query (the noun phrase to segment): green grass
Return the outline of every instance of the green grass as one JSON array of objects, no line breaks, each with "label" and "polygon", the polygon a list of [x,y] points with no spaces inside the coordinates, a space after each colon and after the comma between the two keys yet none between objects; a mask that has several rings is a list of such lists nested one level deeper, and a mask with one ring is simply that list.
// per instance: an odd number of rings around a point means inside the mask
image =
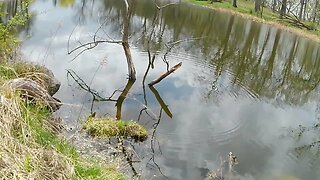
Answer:
[{"label": "green grass", "polygon": [[291,24],[279,18],[279,14],[273,12],[270,8],[264,7],[263,9],[263,13],[258,12],[254,12],[254,4],[252,1],[248,0],[237,0],[237,8],[233,7],[231,3],[233,2],[231,0],[227,1],[215,2],[211,4],[211,1],[188,0],[184,0],[187,2],[204,6],[215,9],[227,11],[231,13],[234,13],[248,19],[254,19],[254,20],[270,24],[278,27],[284,29],[288,30],[292,32],[309,38],[315,40],[320,41],[320,25],[317,25],[311,22],[305,21],[303,22],[306,24],[312,26],[312,27],[317,30],[312,30],[302,29]]},{"label": "green grass", "polygon": [[[57,132],[52,127],[56,125],[49,120],[53,114],[46,108],[44,104],[30,104],[21,99],[17,93],[13,92],[9,89],[2,89],[0,95],[2,103],[0,103],[0,140],[3,144],[0,148],[0,179],[27,179],[32,176],[35,179],[111,179],[120,180],[128,178],[117,169],[119,165],[100,161],[92,157],[85,157],[77,152],[75,148],[65,140],[59,136]],[[10,67],[2,65],[0,69],[0,76],[3,81],[16,77],[16,73],[11,73]]]},{"label": "green grass", "polygon": [[[115,165],[111,164],[106,165],[102,163],[97,160],[93,160],[83,159],[73,146],[64,140],[58,137],[56,133],[51,130],[50,125],[46,120],[51,116],[50,110],[39,105],[29,105],[24,107],[23,113],[23,119],[25,119],[35,139],[35,142],[43,148],[48,149],[52,149],[58,153],[66,157],[70,161],[72,166],[74,166],[75,174],[75,179],[117,179],[121,180],[126,178],[123,174],[119,172]],[[29,170],[31,166],[29,160],[27,164]]]},{"label": "green grass", "polygon": [[[106,162],[100,160],[93,157],[85,157],[76,150],[75,147],[59,136],[57,131],[53,128],[57,122],[49,121],[52,115],[50,111],[44,105],[39,103],[35,104],[26,103],[24,98],[23,100],[17,92],[13,92],[11,88],[6,88],[2,87],[0,93],[0,142],[2,143],[0,147],[0,179],[99,179],[122,180],[128,178],[118,170],[119,164]],[[20,42],[17,36],[18,29],[29,21],[29,16],[27,9],[29,1],[25,1],[21,4],[24,8],[14,16],[5,24],[0,22],[0,87],[8,80],[22,77],[29,78],[37,82],[46,89],[48,74],[47,70],[41,66],[22,62],[12,64],[7,61],[8,57],[14,57],[13,55]],[[0,13],[0,17],[7,16]]]},{"label": "green grass", "polygon": [[[3,63],[7,57],[10,57],[11,55],[16,49],[20,43],[20,41],[16,34],[17,34],[18,29],[26,24],[29,20],[28,8],[30,1],[28,0],[27,1],[23,1],[20,5],[21,7],[16,14],[12,17],[11,16],[9,20],[5,25],[2,21],[0,24],[0,62]],[[0,13],[0,17],[6,16],[8,15],[1,12]],[[4,4],[0,2],[0,10]]]},{"label": "green grass", "polygon": [[30,75],[30,78],[34,77],[35,75],[42,74],[46,74],[47,72],[47,71],[43,66],[37,65],[31,63],[23,62],[19,62],[15,63],[1,63],[0,66],[0,76],[1,78],[6,80],[21,77],[29,77]]},{"label": "green grass", "polygon": [[261,13],[254,12],[254,4],[252,1],[246,0],[237,0],[237,5],[238,7],[236,8],[232,6],[231,1],[225,1],[210,3],[210,1],[206,1],[190,0],[185,0],[188,2],[205,6],[217,9],[227,9],[244,14],[245,14],[256,17],[266,20],[275,20],[279,18],[279,15],[275,13],[271,10],[267,8],[265,8],[264,7],[263,12],[261,17]]}]

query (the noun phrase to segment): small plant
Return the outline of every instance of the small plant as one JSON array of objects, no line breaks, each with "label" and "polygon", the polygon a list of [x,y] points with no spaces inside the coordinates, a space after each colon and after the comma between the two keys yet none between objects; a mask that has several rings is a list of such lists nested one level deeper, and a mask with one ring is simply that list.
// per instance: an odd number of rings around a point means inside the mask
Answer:
[{"label": "small plant", "polygon": [[[29,16],[27,9],[29,5],[29,1],[25,1],[21,2],[21,10],[11,17],[9,21],[5,23],[1,22],[0,23],[0,56],[2,63],[3,63],[6,58],[11,56],[11,55],[15,50],[19,44],[20,42],[18,38],[17,37],[17,32],[19,28],[19,27],[23,26],[28,22]],[[6,15],[7,14],[1,13],[0,12],[0,17],[2,17]]]}]

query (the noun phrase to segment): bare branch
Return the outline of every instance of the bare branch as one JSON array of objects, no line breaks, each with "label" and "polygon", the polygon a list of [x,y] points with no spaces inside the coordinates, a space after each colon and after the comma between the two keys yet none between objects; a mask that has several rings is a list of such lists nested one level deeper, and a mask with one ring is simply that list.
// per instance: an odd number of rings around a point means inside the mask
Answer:
[{"label": "bare branch", "polygon": [[158,83],[172,73],[182,66],[182,62],[179,63],[174,66],[168,71],[163,74],[159,77],[148,84],[150,86],[152,86]]},{"label": "bare branch", "polygon": [[[79,46],[75,48],[69,52],[67,53],[70,54],[71,54],[76,51],[82,48],[87,48],[85,49],[89,50],[97,46],[98,44],[103,43],[111,43],[120,44],[123,42],[121,41],[117,41],[103,40],[100,40],[96,41],[90,42],[83,44],[82,44]],[[90,47],[87,47],[88,46]]]}]

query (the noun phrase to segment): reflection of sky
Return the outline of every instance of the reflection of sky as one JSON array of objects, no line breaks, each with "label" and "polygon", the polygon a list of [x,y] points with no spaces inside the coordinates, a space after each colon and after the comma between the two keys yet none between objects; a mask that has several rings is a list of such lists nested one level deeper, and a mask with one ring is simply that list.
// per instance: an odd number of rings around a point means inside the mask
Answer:
[{"label": "reflection of sky", "polygon": [[[202,62],[198,55],[181,53],[182,54],[169,56],[173,64],[183,60],[183,67],[155,87],[173,114],[173,119],[169,119],[163,112],[163,118],[157,132],[163,155],[155,157],[163,172],[172,179],[199,179],[201,168],[215,169],[219,164],[219,156],[224,155],[231,151],[238,156],[240,163],[237,170],[243,179],[261,179],[279,175],[290,175],[312,179],[320,175],[317,171],[309,171],[305,162],[298,162],[287,155],[294,145],[289,138],[280,138],[286,127],[296,127],[300,124],[309,125],[313,123],[315,116],[314,104],[307,104],[302,107],[289,106],[285,105],[277,106],[252,98],[245,93],[249,90],[233,89],[230,80],[231,73],[224,73],[216,84],[215,95],[205,98],[210,82],[213,82],[213,68]],[[86,82],[103,96],[108,96],[116,89],[123,89],[126,84],[127,68],[124,54],[121,46],[114,44],[105,44],[83,54],[73,61],[71,56],[67,56],[67,45],[69,36],[75,27],[75,5],[73,9],[65,9],[53,8],[50,2],[44,2],[38,1],[31,9],[43,12],[34,17],[34,21],[31,29],[32,37],[25,42],[22,49],[26,57],[31,61],[44,64],[53,71],[57,78],[63,83],[56,96],[68,104],[59,111],[60,115],[72,121],[66,122],[70,127],[78,117],[79,112],[83,112],[79,117],[87,116],[90,106],[90,95],[77,88],[72,79],[67,80],[67,69],[72,69]],[[136,47],[131,48],[137,72],[137,79],[123,105],[123,118],[128,119],[136,119],[142,106],[143,101],[141,81],[148,63],[147,54]],[[77,39],[85,40],[93,33],[99,25],[89,21],[77,26],[71,39],[74,46]],[[115,110],[114,103],[96,103],[95,108],[100,116],[107,114],[114,116]],[[166,67],[160,58],[156,58],[155,69],[150,70],[146,83],[149,82],[165,71]],[[148,107],[156,114],[160,108],[152,92],[147,88]],[[149,124],[147,116],[143,116],[142,124]]]}]

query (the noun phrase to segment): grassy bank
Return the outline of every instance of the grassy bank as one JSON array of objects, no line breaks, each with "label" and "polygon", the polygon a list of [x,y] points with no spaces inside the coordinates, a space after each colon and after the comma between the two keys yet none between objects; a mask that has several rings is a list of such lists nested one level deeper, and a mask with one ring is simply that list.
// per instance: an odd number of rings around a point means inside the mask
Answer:
[{"label": "grassy bank", "polygon": [[319,32],[320,26],[313,24],[310,22],[303,22],[306,24],[314,27],[315,30],[309,30],[302,28],[297,27],[291,24],[284,20],[279,18],[279,14],[273,12],[270,8],[264,7],[262,13],[258,12],[258,13],[254,12],[254,3],[249,0],[237,0],[237,8],[233,7],[231,1],[224,1],[211,3],[211,1],[188,0],[184,0],[187,2],[203,6],[214,9],[220,11],[237,15],[249,19],[259,22],[269,24],[279,28],[296,34],[310,39],[315,41],[320,42],[320,30]]},{"label": "grassy bank", "polygon": [[[1,102],[0,105],[0,138],[2,145],[0,148],[0,178],[3,179],[127,179],[117,168],[117,164],[113,164],[96,160],[92,157],[86,158],[80,155],[75,148],[58,135],[57,131],[57,121],[52,116],[52,114],[46,106],[40,103],[32,104],[28,103],[20,97],[18,93],[2,87],[0,93]],[[21,68],[22,64],[16,65],[2,64],[0,70],[0,86],[8,80],[25,75],[25,69],[29,69],[28,74],[32,73],[36,74],[43,71],[39,66],[34,66],[32,71],[31,65],[24,64],[26,68]]]},{"label": "grassy bank", "polygon": [[[2,144],[0,147],[0,179],[37,179],[41,180],[48,179],[111,179],[117,180],[128,179],[125,175],[119,171],[119,164],[111,163],[90,157],[86,157],[78,152],[72,145],[59,135],[61,130],[59,119],[53,117],[51,110],[46,103],[35,101],[30,102],[27,98],[20,96],[20,92],[14,90],[7,82],[17,78],[25,78],[30,79],[35,82],[45,90],[49,91],[50,89],[48,80],[51,76],[46,68],[36,65],[24,63],[7,63],[9,62],[16,61],[20,42],[17,36],[19,29],[30,21],[28,12],[28,8],[30,1],[24,1],[21,3],[16,4],[19,11],[13,14],[5,14],[0,12],[0,17],[10,18],[6,21],[0,21],[0,124],[0,140]],[[5,1],[0,4],[1,9],[5,8]]]}]

